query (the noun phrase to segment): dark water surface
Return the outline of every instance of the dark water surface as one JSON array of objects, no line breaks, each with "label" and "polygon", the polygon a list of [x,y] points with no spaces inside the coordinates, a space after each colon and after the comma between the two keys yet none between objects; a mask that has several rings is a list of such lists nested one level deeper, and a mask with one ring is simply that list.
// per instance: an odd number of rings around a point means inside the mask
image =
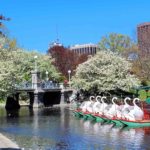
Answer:
[{"label": "dark water surface", "polygon": [[96,123],[89,121],[84,121],[83,119],[79,119],[73,116],[73,114],[69,106],[61,106],[63,107],[45,108],[38,109],[32,110],[26,107],[22,107],[18,112],[14,112],[17,117],[7,117],[7,114],[4,108],[0,108],[0,132],[2,133],[14,141],[21,147],[25,149],[38,150],[97,150],[150,150],[150,128],[133,128],[135,129],[123,128],[124,129],[112,127],[112,125],[101,125],[100,123]]}]

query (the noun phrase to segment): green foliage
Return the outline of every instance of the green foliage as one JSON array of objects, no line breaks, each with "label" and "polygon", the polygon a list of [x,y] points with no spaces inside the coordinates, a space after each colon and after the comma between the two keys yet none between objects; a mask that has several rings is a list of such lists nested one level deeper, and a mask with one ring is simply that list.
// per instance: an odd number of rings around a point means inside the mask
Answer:
[{"label": "green foliage", "polygon": [[4,99],[0,99],[0,104],[1,104],[5,103]]},{"label": "green foliage", "polygon": [[136,89],[132,88],[128,91],[134,95],[137,95],[138,94]]},{"label": "green foliage", "polygon": [[[34,69],[35,65],[35,60],[36,62],[38,67],[38,69],[41,73],[41,78],[44,79],[46,78],[45,72],[47,71],[49,72],[48,77],[53,79],[58,80],[60,76],[58,72],[52,64],[52,59],[48,56],[40,54],[36,52],[29,52],[22,49],[16,47],[15,41],[12,41],[7,38],[3,36],[0,36],[0,67],[1,65],[0,74],[0,97],[2,98],[6,96],[8,94],[12,93],[14,84],[17,84],[23,81],[27,81],[31,80],[31,71]],[[34,57],[36,54],[37,58],[36,60],[34,58]]]},{"label": "green foliage", "polygon": [[149,81],[143,80],[141,82],[142,87],[143,86],[148,86],[149,85],[148,82]]},{"label": "green foliage", "polygon": [[133,44],[129,36],[124,35],[120,34],[112,33],[106,36],[102,37],[101,41],[99,43],[99,49],[101,50],[105,50],[115,52],[119,52],[119,53],[124,51],[125,49],[129,49],[132,45]]},{"label": "green foliage", "polygon": [[138,91],[139,99],[140,99],[144,101],[145,99],[146,101],[147,96],[147,92],[144,90],[140,90]]},{"label": "green foliage", "polygon": [[95,92],[102,92],[120,89],[120,90],[127,91],[131,88],[139,85],[139,81],[135,76],[130,74],[130,72],[131,64],[123,58],[111,52],[103,51],[101,51],[98,53],[93,57],[89,59],[84,63],[79,65],[76,71],[76,73],[74,77],[72,79],[72,84],[74,87],[88,91]]},{"label": "green foliage", "polygon": [[150,90],[148,90],[147,93],[147,97],[150,97]]},{"label": "green foliage", "polygon": [[138,93],[139,97],[138,95],[139,99],[140,99],[144,101],[146,101],[146,103],[150,104],[150,90],[146,91],[148,90],[139,90]]}]

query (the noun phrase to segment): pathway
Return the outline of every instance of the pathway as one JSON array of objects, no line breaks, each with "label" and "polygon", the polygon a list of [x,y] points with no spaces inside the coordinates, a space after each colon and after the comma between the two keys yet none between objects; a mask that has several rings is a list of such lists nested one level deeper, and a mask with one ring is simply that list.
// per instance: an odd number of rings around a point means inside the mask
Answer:
[{"label": "pathway", "polygon": [[14,143],[9,139],[0,133],[0,149],[4,149],[15,150],[19,150],[20,149],[18,145]]}]

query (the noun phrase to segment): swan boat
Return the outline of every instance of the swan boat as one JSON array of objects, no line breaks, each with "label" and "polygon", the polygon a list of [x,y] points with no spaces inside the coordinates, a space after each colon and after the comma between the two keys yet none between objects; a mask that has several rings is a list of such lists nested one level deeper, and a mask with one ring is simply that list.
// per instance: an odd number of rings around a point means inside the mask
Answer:
[{"label": "swan boat", "polygon": [[124,127],[124,126],[135,127],[150,127],[150,119],[146,119],[133,121],[123,119],[115,118],[110,118],[112,119],[105,117],[107,116],[98,115],[100,114],[95,114],[83,113],[79,110],[75,110],[74,112],[75,116],[79,117],[80,118],[84,118],[86,120],[94,120],[95,122],[106,123],[113,123],[117,126]]},{"label": "swan boat", "polygon": [[104,115],[94,112],[93,113],[86,111],[84,113],[80,107],[79,109],[77,109],[73,111],[75,115],[76,116],[80,118],[84,118],[86,120],[94,120],[96,122],[105,123],[103,124],[108,124],[112,123],[116,126],[123,127],[127,126],[130,127],[150,127],[150,114],[145,111],[144,110],[144,115],[142,119],[138,120],[130,120],[127,118],[120,118],[116,116],[115,116],[111,118],[110,118],[105,115]]}]

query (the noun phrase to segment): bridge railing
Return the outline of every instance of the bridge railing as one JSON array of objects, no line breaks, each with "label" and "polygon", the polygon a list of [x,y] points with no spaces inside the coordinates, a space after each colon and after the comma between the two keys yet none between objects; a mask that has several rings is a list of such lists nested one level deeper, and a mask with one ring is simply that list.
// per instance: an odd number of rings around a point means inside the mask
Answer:
[{"label": "bridge railing", "polygon": [[28,82],[22,82],[24,83],[16,84],[15,84],[14,88],[17,89],[21,90],[26,89],[33,89],[32,83]]},{"label": "bridge railing", "polygon": [[60,88],[60,84],[58,83],[56,83],[49,81],[47,82],[40,83],[40,87],[43,89],[56,89]]},{"label": "bridge railing", "polygon": [[32,90],[36,89],[36,87],[44,90],[45,89],[56,89],[61,88],[61,85],[59,83],[55,83],[50,81],[45,81],[47,82],[42,82],[35,84],[34,84],[30,82],[24,82],[19,84],[15,84],[15,89],[20,90],[25,90],[34,89]]}]

